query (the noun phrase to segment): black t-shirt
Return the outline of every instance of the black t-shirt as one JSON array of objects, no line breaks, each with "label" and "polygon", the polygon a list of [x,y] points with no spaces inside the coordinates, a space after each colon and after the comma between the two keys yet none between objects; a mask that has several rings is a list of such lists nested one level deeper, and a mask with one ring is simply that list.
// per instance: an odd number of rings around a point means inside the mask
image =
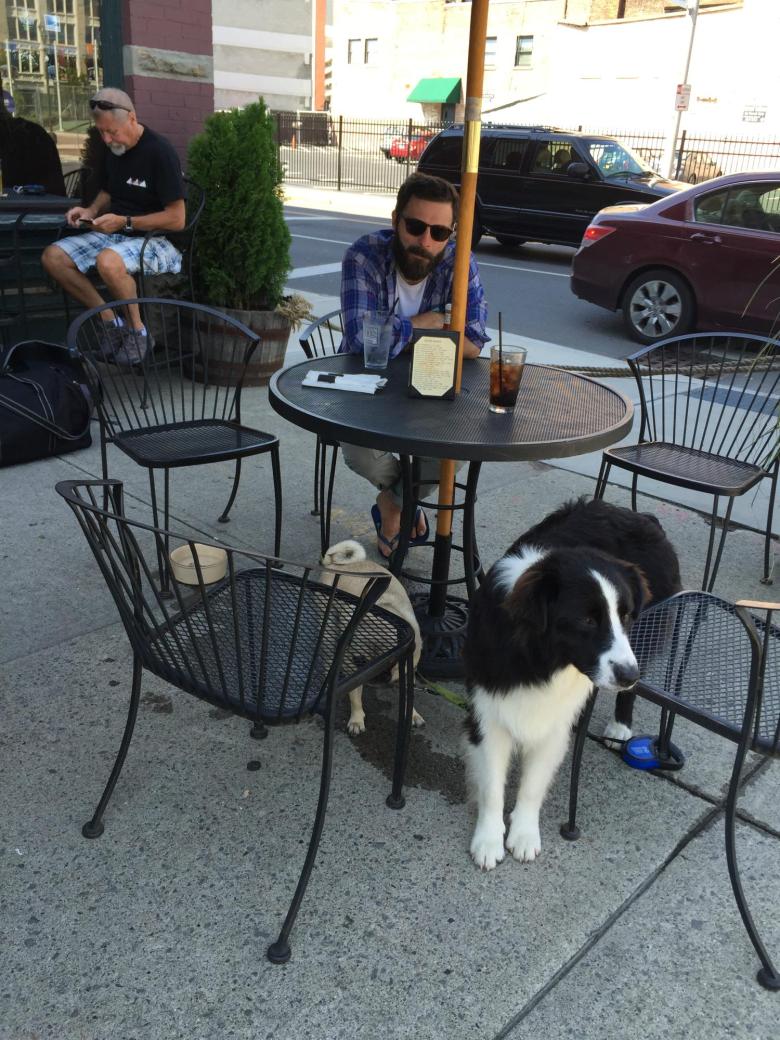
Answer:
[{"label": "black t-shirt", "polygon": [[184,187],[179,159],[172,145],[164,138],[145,126],[142,136],[134,147],[130,148],[121,156],[115,156],[107,146],[102,188],[111,196],[110,212],[124,216],[138,216],[162,211],[166,205],[185,197]]}]

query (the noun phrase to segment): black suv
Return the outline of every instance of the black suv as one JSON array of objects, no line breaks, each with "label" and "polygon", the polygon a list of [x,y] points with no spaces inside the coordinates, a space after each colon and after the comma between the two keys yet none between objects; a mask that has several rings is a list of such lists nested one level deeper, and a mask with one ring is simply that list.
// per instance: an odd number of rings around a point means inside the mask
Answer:
[{"label": "black suv", "polygon": [[[472,244],[476,245],[483,233],[493,234],[502,245],[520,245],[526,240],[578,246],[591,217],[604,207],[621,203],[652,202],[688,185],[664,179],[623,144],[613,138],[566,131],[551,127],[500,126],[487,124],[482,128],[477,196]],[[418,171],[445,178],[459,188],[463,126],[454,126],[438,134],[425,149],[418,163]]]}]

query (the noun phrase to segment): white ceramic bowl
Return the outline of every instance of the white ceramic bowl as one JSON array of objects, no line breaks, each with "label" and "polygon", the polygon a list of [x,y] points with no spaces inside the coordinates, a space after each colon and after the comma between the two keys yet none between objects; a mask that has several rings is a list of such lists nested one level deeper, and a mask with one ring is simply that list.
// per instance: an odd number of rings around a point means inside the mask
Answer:
[{"label": "white ceramic bowl", "polygon": [[[199,543],[194,543],[194,547],[199,563],[204,584],[209,584],[221,580],[225,575],[227,568],[227,553],[222,549]],[[174,549],[170,554],[171,569],[174,577],[180,583],[191,585],[198,585],[198,576],[193,556],[189,545],[185,544]]]}]

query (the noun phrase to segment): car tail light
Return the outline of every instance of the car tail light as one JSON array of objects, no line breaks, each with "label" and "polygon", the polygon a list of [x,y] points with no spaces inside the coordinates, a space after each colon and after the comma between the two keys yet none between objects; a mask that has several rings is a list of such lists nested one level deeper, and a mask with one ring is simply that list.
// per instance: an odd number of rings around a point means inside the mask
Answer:
[{"label": "car tail light", "polygon": [[613,226],[602,224],[591,224],[585,230],[582,241],[582,246],[587,246],[601,240],[618,229]]}]

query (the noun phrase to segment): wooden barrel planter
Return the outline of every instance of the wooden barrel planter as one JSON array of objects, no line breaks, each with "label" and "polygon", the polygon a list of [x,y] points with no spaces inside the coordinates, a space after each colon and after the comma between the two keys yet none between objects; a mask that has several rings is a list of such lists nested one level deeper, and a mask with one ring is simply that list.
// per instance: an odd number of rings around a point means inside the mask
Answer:
[{"label": "wooden barrel planter", "polygon": [[[274,311],[247,311],[222,308],[224,313],[244,324],[259,336],[261,341],[254,352],[248,366],[244,386],[258,386],[267,384],[275,371],[282,367],[291,329],[290,319]],[[196,378],[207,376],[209,382],[218,385],[232,385],[238,378],[242,365],[242,353],[236,349],[241,336],[232,337],[228,334],[218,343],[205,343],[200,347],[208,352],[207,364],[196,366]]]}]

